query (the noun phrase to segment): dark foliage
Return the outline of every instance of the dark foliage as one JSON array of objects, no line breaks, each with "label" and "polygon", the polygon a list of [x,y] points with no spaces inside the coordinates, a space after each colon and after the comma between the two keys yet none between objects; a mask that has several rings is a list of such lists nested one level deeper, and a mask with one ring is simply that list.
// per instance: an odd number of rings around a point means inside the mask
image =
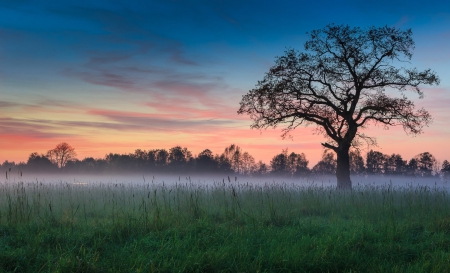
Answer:
[{"label": "dark foliage", "polygon": [[63,142],[63,143],[58,144],[55,148],[48,151],[47,153],[47,157],[52,163],[56,165],[60,168],[65,167],[66,164],[71,161],[75,159],[77,154],[76,153],[74,148],[72,147],[67,143]]},{"label": "dark foliage", "polygon": [[445,160],[444,161],[442,165],[441,174],[442,172],[443,177],[448,178],[450,178],[450,165],[449,161]]},{"label": "dark foliage", "polygon": [[284,176],[295,177],[303,177],[309,175],[310,171],[307,166],[309,162],[306,158],[305,153],[298,154],[294,152],[288,154],[287,148],[279,154],[273,157],[270,163],[271,169],[273,174]]},{"label": "dark foliage", "polygon": [[336,172],[336,160],[333,153],[330,153],[325,151],[322,156],[322,159],[313,167],[312,172],[316,174],[323,175],[334,175]]},{"label": "dark foliage", "polygon": [[[289,152],[285,148],[281,153],[274,156],[268,165],[261,161],[255,162],[254,158],[247,152],[242,150],[239,146],[232,144],[224,149],[223,154],[215,154],[207,148],[195,156],[186,148],[179,146],[172,147],[168,151],[164,149],[143,150],[138,148],[134,153],[127,154],[109,153],[103,158],[87,157],[81,160],[73,158],[67,161],[61,168],[46,155],[35,152],[30,154],[27,162],[16,163],[7,161],[0,165],[0,169],[9,179],[22,176],[22,172],[63,173],[82,173],[91,174],[114,173],[169,173],[186,174],[190,173],[209,174],[237,174],[249,176],[264,176],[269,175],[299,178],[314,175],[335,175],[337,163],[334,153],[325,150],[320,161],[310,169],[308,166],[309,162],[304,153]],[[445,178],[450,178],[450,164],[446,159],[440,167],[434,156],[428,152],[418,154],[407,162],[398,154],[386,155],[380,152],[371,150],[366,154],[366,163],[358,150],[350,150],[350,170],[353,175],[395,175],[423,177],[438,176]]]},{"label": "dark foliage", "polygon": [[[404,31],[386,26],[380,28],[372,27],[364,29],[356,27],[329,25],[322,29],[312,31],[302,53],[289,48],[284,56],[278,57],[274,65],[256,87],[243,96],[238,114],[248,114],[254,122],[251,127],[259,129],[284,125],[283,137],[298,126],[314,124],[319,132],[327,138],[323,146],[337,153],[336,174],[339,188],[351,188],[349,151],[351,146],[358,146],[364,140],[370,143],[375,141],[360,132],[370,124],[380,124],[386,126],[402,125],[406,133],[417,134],[422,133],[422,128],[430,123],[432,116],[424,109],[416,110],[413,102],[407,98],[404,91],[410,90],[423,97],[423,92],[419,86],[426,84],[431,85],[440,83],[437,76],[432,70],[419,71],[414,68],[397,67],[392,64],[409,63],[414,46],[411,29]],[[400,90],[400,96],[396,97],[386,92],[386,88]],[[379,172],[378,166],[374,166],[369,172]]]}]

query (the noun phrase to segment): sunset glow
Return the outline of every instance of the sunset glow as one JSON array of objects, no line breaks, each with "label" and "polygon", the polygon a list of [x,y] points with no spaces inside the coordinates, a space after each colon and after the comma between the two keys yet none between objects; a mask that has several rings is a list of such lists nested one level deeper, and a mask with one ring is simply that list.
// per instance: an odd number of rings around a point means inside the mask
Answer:
[{"label": "sunset glow", "polygon": [[24,1],[0,2],[0,164],[6,160],[18,162],[26,160],[31,152],[44,153],[60,142],[67,142],[75,148],[79,159],[104,157],[108,153],[132,153],[136,149],[168,149],[176,145],[189,148],[194,155],[208,148],[215,154],[221,154],[226,146],[235,143],[259,160],[269,163],[270,159],[283,149],[306,154],[311,166],[320,160],[323,150],[320,144],[325,138],[313,133],[314,126],[297,128],[292,134],[292,138],[281,139],[281,128],[260,131],[250,129],[251,117],[237,114],[241,97],[255,86],[286,48],[302,49],[308,32],[332,23],[364,27],[389,25],[405,29],[411,28],[416,45],[411,64],[421,70],[431,68],[440,76],[440,86],[424,87],[425,98],[419,99],[416,94],[406,93],[408,97],[413,98],[417,108],[424,107],[433,115],[433,123],[420,135],[414,137],[405,134],[401,127],[392,127],[387,130],[372,125],[365,133],[378,139],[378,147],[369,147],[386,154],[399,153],[406,159],[427,151],[434,155],[439,161],[450,160],[450,64],[450,7],[442,1],[427,1],[427,7],[412,1],[407,8],[398,1],[342,1],[324,1],[315,4],[289,1],[274,2],[222,1],[146,1],[139,3],[132,1],[115,4],[98,1],[96,5],[82,4],[78,1],[50,1],[45,4],[35,4]]}]

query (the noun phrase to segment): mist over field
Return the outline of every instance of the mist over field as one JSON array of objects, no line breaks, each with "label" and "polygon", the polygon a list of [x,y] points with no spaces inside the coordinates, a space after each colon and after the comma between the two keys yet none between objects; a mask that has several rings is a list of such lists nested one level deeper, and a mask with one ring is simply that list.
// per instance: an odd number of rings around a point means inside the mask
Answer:
[{"label": "mist over field", "polygon": [[[205,186],[210,186],[223,184],[263,186],[268,185],[279,185],[299,187],[316,187],[323,188],[336,187],[336,176],[332,175],[314,176],[299,178],[271,175],[253,177],[233,174],[202,174],[190,173],[185,175],[161,173],[151,174],[152,173],[132,174],[100,174],[72,173],[68,174],[64,173],[59,174],[51,173],[22,173],[22,177],[20,173],[10,172],[8,179],[2,179],[5,184],[20,182],[38,182],[48,184],[70,184],[84,186],[94,186],[100,184],[110,185],[113,184],[121,184],[131,186],[141,186],[145,185],[160,186],[164,185],[168,187],[178,185]],[[412,177],[372,175],[353,175],[351,178],[355,189],[367,187],[394,187],[408,189],[428,187],[430,189],[444,189],[448,190],[450,187],[450,182],[448,177]]]}]

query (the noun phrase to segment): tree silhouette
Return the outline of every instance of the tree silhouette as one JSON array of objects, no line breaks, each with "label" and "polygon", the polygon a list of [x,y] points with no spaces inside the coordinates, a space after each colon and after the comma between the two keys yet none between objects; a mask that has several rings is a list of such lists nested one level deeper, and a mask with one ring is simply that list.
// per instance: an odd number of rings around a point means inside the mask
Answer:
[{"label": "tree silhouette", "polygon": [[274,156],[270,162],[271,169],[273,174],[280,175],[286,175],[289,173],[288,162],[287,149],[283,149],[281,153],[275,156]]},{"label": "tree silhouette", "polygon": [[427,177],[432,175],[434,165],[436,164],[436,160],[434,156],[428,152],[425,152],[415,156],[415,158],[417,162],[417,171],[419,176]]},{"label": "tree silhouette", "polygon": [[169,153],[164,149],[160,149],[156,151],[155,163],[156,167],[161,168],[163,168],[167,166],[168,162]]},{"label": "tree silhouette", "polygon": [[353,174],[361,174],[365,172],[364,160],[358,150],[354,150],[349,152],[349,158],[350,168],[350,172]]},{"label": "tree silhouette", "polygon": [[322,154],[322,159],[313,167],[312,172],[316,174],[324,175],[328,175],[335,174],[336,170],[336,160],[333,153],[324,151],[323,156]]},{"label": "tree silhouette", "polygon": [[198,155],[196,159],[196,168],[198,171],[205,172],[215,173],[218,169],[219,164],[215,159],[213,154],[211,150],[207,149],[206,149],[201,152]]},{"label": "tree silhouette", "polygon": [[129,171],[134,169],[134,163],[131,156],[128,154],[124,154],[110,153],[105,156],[105,159],[108,164],[108,170],[115,172],[120,171]]},{"label": "tree silhouette", "polygon": [[50,161],[57,165],[59,168],[63,168],[69,160],[70,161],[76,159],[76,155],[75,149],[68,144],[64,142],[63,142],[59,144],[55,147],[55,148],[48,151],[46,156],[50,159]]},{"label": "tree silhouette", "polygon": [[157,165],[157,161],[156,163],[158,152],[160,151],[157,149],[152,149],[147,152],[147,163],[148,169],[155,169]]},{"label": "tree silhouette", "polygon": [[223,155],[226,161],[228,161],[230,165],[232,170],[237,173],[240,173],[243,166],[242,157],[243,152],[240,147],[234,144],[229,145],[231,146],[225,148]]},{"label": "tree silhouette", "polygon": [[256,172],[257,167],[254,157],[247,152],[244,152],[241,157],[241,169],[240,173],[246,175],[251,175]]},{"label": "tree silhouette", "polygon": [[380,152],[371,150],[367,153],[366,162],[367,174],[383,174],[384,172],[384,167],[386,159],[386,155]]},{"label": "tree silhouette", "polygon": [[36,152],[30,154],[28,159],[27,162],[27,170],[36,172],[45,171],[51,171],[57,168],[56,164],[52,163],[48,157],[43,154],[39,154]]},{"label": "tree silhouette", "polygon": [[[304,177],[310,175],[324,175],[336,173],[336,164],[335,153],[325,149],[321,160],[310,170],[308,166],[308,161],[304,153],[289,152],[286,148],[272,158],[269,165],[260,161],[256,162],[253,156],[243,150],[238,146],[233,144],[225,148],[221,155],[213,155],[212,151],[207,148],[194,157],[188,149],[176,146],[168,150],[162,149],[147,150],[137,149],[132,153],[121,154],[115,153],[106,154],[103,158],[97,158],[87,157],[82,160],[72,158],[65,163],[64,167],[58,168],[56,159],[50,160],[48,156],[35,152],[30,154],[27,161],[18,163],[6,161],[0,165],[0,171],[11,173],[19,174],[22,170],[28,172],[59,172],[74,173],[78,172],[93,173],[141,172],[146,173],[176,172],[180,174],[191,172],[231,174],[236,173],[248,176],[257,176],[270,175],[294,177]],[[367,162],[365,167],[364,161],[358,149],[352,149],[349,154],[350,160],[350,169],[352,174],[359,174],[408,175],[425,177],[432,175],[441,175],[446,178],[450,177],[450,164],[446,159],[441,166],[432,154],[425,152],[413,157],[408,163],[398,154],[387,155],[372,150],[367,153]]]},{"label": "tree silhouette", "polygon": [[218,167],[221,173],[231,173],[233,172],[230,160],[227,157],[223,152],[220,156],[218,155],[215,156],[215,161],[219,162],[218,163]]},{"label": "tree silhouette", "polygon": [[291,152],[287,158],[287,162],[289,171],[292,177],[293,176],[301,176],[303,177],[308,175],[310,171],[307,166],[308,166],[309,162],[306,158],[305,154],[303,153],[299,153]]},{"label": "tree silhouette", "polygon": [[390,156],[386,156],[385,158],[384,169],[384,173],[390,175],[405,175],[407,171],[407,161],[403,159],[401,155],[399,154],[393,154]]},{"label": "tree silhouette", "polygon": [[[106,171],[108,168],[108,164],[107,160],[99,158],[95,159],[92,157],[87,157],[80,161],[80,160],[69,161],[66,165],[64,169],[68,172],[74,172],[95,173],[100,173]],[[123,170],[122,166],[117,166],[117,162],[112,162],[114,163],[116,168]],[[123,164],[123,162],[119,162],[119,164]],[[116,169],[112,169],[112,170],[116,171]]]},{"label": "tree silhouette", "polygon": [[294,152],[288,154],[288,149],[283,149],[281,153],[273,157],[270,163],[271,168],[273,174],[281,175],[296,176],[304,176],[308,175],[310,171],[307,166],[309,162],[306,158],[305,153],[298,154]]},{"label": "tree silhouette", "polygon": [[192,154],[187,148],[183,148],[180,146],[176,146],[169,149],[169,157],[168,155],[169,165],[172,170],[186,170],[186,167],[188,163],[192,160]]},{"label": "tree silhouette", "polygon": [[[359,132],[370,124],[379,124],[386,126],[402,125],[406,133],[419,134],[424,126],[430,124],[431,115],[424,109],[415,110],[414,103],[405,96],[404,91],[411,90],[423,98],[423,92],[419,86],[423,84],[438,84],[439,80],[436,74],[430,70],[419,71],[415,68],[397,68],[394,64],[409,63],[414,46],[411,29],[404,31],[386,26],[380,28],[372,27],[364,29],[356,27],[329,25],[322,29],[312,31],[309,39],[305,44],[305,53],[290,49],[286,51],[284,56],[277,58],[276,63],[257,86],[244,95],[240,103],[239,114],[248,114],[254,122],[250,127],[259,129],[284,125],[283,138],[292,130],[301,125],[315,124],[318,132],[323,134],[328,140],[321,145],[337,153],[337,178],[338,188],[351,189],[349,158],[350,147],[360,145],[363,139],[370,143],[374,140]],[[387,88],[400,90],[400,97],[395,97],[386,92]]]},{"label": "tree silhouette", "polygon": [[449,178],[450,176],[450,162],[446,160],[445,159],[442,165],[442,169],[440,170],[443,177],[445,178]]},{"label": "tree silhouette", "polygon": [[147,164],[149,160],[148,159],[148,155],[147,151],[139,149],[136,149],[134,153],[129,155],[134,159],[136,166],[137,169],[140,170],[145,169],[143,168],[148,167]]},{"label": "tree silhouette", "polygon": [[10,162],[7,160],[6,160],[1,164],[1,168],[4,170],[8,171],[8,170],[17,166],[15,162],[14,161]]},{"label": "tree silhouette", "polygon": [[411,176],[417,176],[418,174],[418,162],[416,158],[412,158],[408,163],[407,168],[407,174]]},{"label": "tree silhouette", "polygon": [[256,164],[256,168],[254,174],[254,175],[258,176],[262,176],[266,175],[270,173],[270,169],[269,166],[268,166],[260,160]]}]

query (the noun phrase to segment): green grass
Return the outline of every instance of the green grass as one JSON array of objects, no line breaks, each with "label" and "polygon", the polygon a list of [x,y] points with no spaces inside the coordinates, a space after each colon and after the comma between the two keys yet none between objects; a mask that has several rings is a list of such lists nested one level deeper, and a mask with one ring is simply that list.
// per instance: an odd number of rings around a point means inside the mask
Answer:
[{"label": "green grass", "polygon": [[2,183],[0,188],[0,272],[450,272],[450,199],[447,191],[424,188],[365,187],[349,191],[337,191],[331,188],[294,186],[283,184],[256,185],[221,182],[210,185],[199,186],[188,182],[171,187],[154,183],[135,185],[93,183],[86,185],[75,185],[71,183],[45,184],[38,182]]}]

